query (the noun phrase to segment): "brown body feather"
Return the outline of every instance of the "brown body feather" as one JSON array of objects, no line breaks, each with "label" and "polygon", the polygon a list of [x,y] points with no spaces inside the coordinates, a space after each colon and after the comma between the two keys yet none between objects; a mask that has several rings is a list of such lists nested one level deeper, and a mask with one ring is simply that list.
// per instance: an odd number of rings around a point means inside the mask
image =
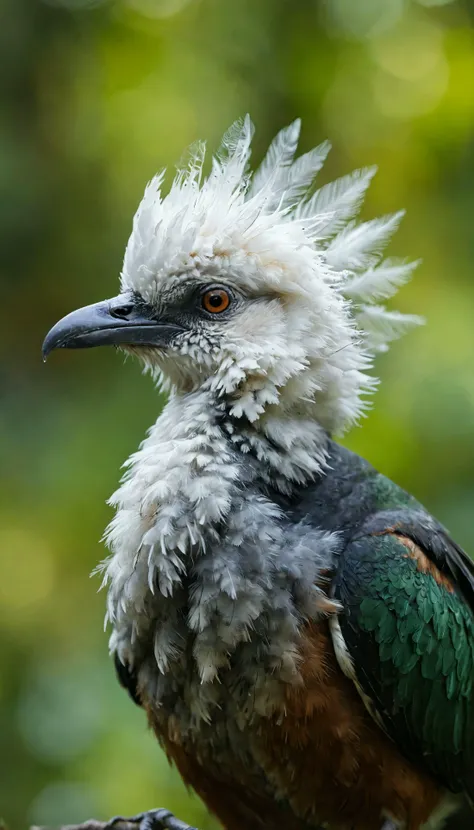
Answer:
[{"label": "brown body feather", "polygon": [[371,718],[352,682],[343,674],[336,661],[327,621],[314,625],[308,625],[303,633],[301,648],[301,683],[286,686],[281,708],[267,719],[263,718],[253,727],[252,744],[253,756],[270,787],[262,787],[262,779],[246,765],[229,759],[230,767],[212,762],[212,753],[188,742],[184,746],[169,724],[165,734],[162,716],[156,717],[151,706],[147,707],[150,722],[169,757],[177,766],[185,782],[193,787],[228,830],[281,830],[282,825],[295,830],[322,824],[336,830],[379,830],[387,815],[403,822],[408,830],[419,830],[442,799],[443,793],[427,776],[403,758],[394,744]]}]

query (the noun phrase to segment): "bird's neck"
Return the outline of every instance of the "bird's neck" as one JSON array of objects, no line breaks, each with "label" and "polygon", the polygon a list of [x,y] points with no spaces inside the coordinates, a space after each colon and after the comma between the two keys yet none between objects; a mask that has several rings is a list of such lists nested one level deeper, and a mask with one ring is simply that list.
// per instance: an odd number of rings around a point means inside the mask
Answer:
[{"label": "bird's neck", "polygon": [[110,502],[118,509],[107,533],[112,555],[105,565],[109,586],[108,611],[115,628],[111,644],[123,659],[135,660],[137,649],[144,649],[163,676],[191,637],[199,682],[212,682],[237,646],[249,641],[249,634],[288,590],[288,596],[274,635],[279,643],[277,651],[294,655],[294,638],[300,615],[292,597],[295,562],[305,577],[301,592],[303,606],[317,604],[313,586],[332,555],[333,543],[321,530],[289,523],[270,494],[271,488],[287,492],[321,472],[325,450],[322,429],[303,423],[299,432],[296,418],[272,419],[261,429],[228,416],[226,406],[206,391],[172,397],[136,454],[131,457],[125,480]]},{"label": "bird's neck", "polygon": [[238,454],[251,459],[261,483],[286,495],[291,495],[296,488],[306,485],[324,473],[326,467],[328,435],[317,422],[294,411],[279,412],[277,408],[273,408],[272,412],[265,414],[255,423],[242,418],[237,419],[230,416],[228,410],[224,409],[221,422],[222,431]]}]

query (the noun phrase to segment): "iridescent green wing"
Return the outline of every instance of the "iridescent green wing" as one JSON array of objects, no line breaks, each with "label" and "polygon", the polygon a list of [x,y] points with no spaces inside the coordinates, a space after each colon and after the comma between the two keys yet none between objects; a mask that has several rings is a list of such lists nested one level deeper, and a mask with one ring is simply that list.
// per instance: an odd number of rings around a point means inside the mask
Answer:
[{"label": "iridescent green wing", "polygon": [[[408,515],[397,523],[374,521],[364,534],[349,544],[342,555],[335,585],[335,596],[342,602],[344,609],[339,621],[346,648],[352,660],[359,690],[372,701],[373,709],[386,730],[405,756],[426,769],[445,786],[455,792],[464,791],[474,797],[474,617],[471,605],[473,594],[472,563],[438,526],[430,532],[429,521],[417,527],[417,517]],[[419,559],[407,547],[407,533],[419,544],[424,539],[423,548],[418,547]]]}]

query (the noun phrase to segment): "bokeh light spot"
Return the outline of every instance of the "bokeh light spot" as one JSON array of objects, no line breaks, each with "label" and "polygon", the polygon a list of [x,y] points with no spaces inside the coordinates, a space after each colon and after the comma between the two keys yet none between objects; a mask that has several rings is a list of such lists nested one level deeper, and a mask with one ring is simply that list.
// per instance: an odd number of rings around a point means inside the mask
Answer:
[{"label": "bokeh light spot", "polygon": [[440,67],[446,68],[446,61],[443,49],[443,32],[435,23],[428,20],[417,19],[412,16],[404,20],[387,34],[373,39],[370,44],[370,48],[372,55],[380,67],[394,76],[409,81],[415,81],[433,72],[439,72]]},{"label": "bokeh light spot", "polygon": [[447,88],[448,82],[448,74],[445,66],[440,66],[429,75],[424,77],[417,82],[410,82],[382,73],[375,76],[374,81],[374,96],[376,105],[383,114],[392,118],[406,120],[429,113],[436,108]]}]

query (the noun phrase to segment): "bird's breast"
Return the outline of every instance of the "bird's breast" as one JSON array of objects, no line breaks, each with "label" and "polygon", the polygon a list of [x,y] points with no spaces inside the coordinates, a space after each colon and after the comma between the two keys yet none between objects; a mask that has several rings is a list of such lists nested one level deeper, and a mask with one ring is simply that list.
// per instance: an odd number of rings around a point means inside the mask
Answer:
[{"label": "bird's breast", "polygon": [[[262,821],[267,817],[269,828],[284,825],[297,828],[329,826],[348,829],[380,830],[380,821],[389,815],[411,830],[418,830],[443,803],[444,794],[432,780],[406,760],[370,717],[351,682],[341,672],[333,651],[327,621],[302,627],[299,644],[301,671],[297,682],[282,682],[272,710],[248,717],[249,711],[234,694],[233,682],[238,684],[238,677],[231,672],[221,688],[220,703],[211,720],[189,729],[189,721],[180,719],[177,708],[157,707],[149,696],[144,699],[151,725],[170,758],[176,763],[186,781],[194,787],[231,830],[240,828],[247,807],[251,805]],[[226,807],[230,798],[234,805],[235,817],[229,819]]]}]

